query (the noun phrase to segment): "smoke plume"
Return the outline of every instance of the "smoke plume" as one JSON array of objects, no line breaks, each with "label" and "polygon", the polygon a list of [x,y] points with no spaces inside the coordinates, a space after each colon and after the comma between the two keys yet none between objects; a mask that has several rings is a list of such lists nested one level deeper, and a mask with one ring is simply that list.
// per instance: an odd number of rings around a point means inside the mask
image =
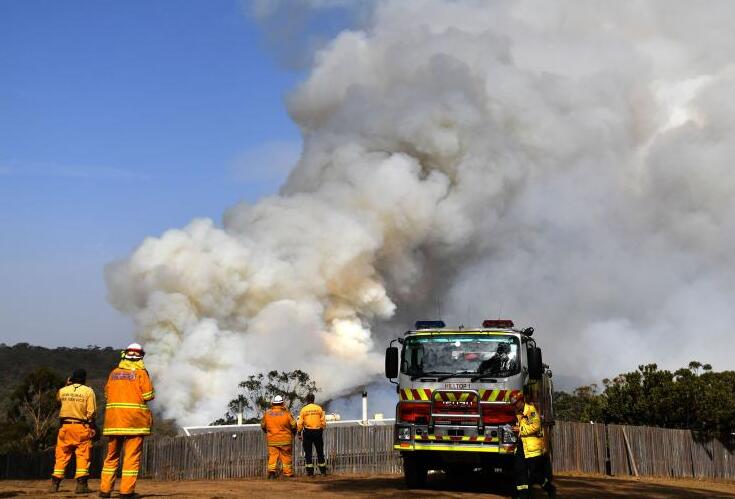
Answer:
[{"label": "smoke plume", "polygon": [[318,53],[309,77],[289,96],[289,111],[303,132],[304,150],[280,193],[254,204],[240,204],[227,211],[221,226],[203,218],[144,241],[132,255],[106,269],[111,303],[135,319],[138,339],[146,346],[161,410],[185,423],[206,423],[221,414],[238,381],[248,374],[273,369],[305,369],[323,386],[325,396],[340,396],[380,374],[384,346],[417,319],[443,318],[450,324],[478,325],[483,318],[503,316],[536,328],[545,359],[559,374],[587,379],[609,375],[648,361],[675,367],[694,358],[729,368],[735,310],[728,302],[735,293],[735,171],[735,132],[733,1],[583,1],[379,1],[365,29],[343,32]]}]

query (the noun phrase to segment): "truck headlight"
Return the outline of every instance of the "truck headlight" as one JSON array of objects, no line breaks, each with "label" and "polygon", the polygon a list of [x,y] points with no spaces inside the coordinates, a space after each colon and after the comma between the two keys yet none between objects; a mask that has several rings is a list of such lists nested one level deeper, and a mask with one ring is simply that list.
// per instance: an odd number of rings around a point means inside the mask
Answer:
[{"label": "truck headlight", "polygon": [[495,438],[499,436],[499,432],[498,428],[492,427],[487,427],[484,429],[484,433],[485,437]]},{"label": "truck headlight", "polygon": [[411,438],[411,428],[409,427],[398,427],[397,430],[397,436],[399,440],[410,440]]}]

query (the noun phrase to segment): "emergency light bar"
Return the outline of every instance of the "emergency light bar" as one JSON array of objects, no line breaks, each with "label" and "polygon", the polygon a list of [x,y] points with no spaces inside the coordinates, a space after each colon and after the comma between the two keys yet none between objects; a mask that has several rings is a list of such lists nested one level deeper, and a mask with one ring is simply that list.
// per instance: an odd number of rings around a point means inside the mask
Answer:
[{"label": "emergency light bar", "polygon": [[502,319],[495,320],[484,320],[482,324],[484,328],[499,328],[508,329],[514,327],[514,324],[512,320]]},{"label": "emergency light bar", "polygon": [[447,326],[443,321],[440,320],[436,321],[415,321],[415,329],[419,330],[424,329],[437,329],[444,328]]}]

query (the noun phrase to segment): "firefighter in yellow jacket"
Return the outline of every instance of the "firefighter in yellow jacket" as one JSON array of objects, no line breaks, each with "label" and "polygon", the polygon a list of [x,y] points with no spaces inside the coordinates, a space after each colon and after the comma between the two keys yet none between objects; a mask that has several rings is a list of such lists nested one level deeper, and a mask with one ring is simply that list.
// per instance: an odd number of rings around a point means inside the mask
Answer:
[{"label": "firefighter in yellow jacket", "polygon": [[144,436],[150,435],[152,422],[151,412],[147,405],[154,397],[154,389],[143,361],[145,353],[141,345],[134,343],[126,347],[119,365],[110,374],[105,388],[106,402],[105,422],[103,434],[109,437],[107,451],[102,470],[99,497],[110,497],[114,484],[121,455],[123,459],[120,489],[120,497],[136,497],[134,492],[140,465],[140,460]]},{"label": "firefighter in yellow jacket", "polygon": [[552,499],[556,497],[556,489],[552,482],[552,473],[550,461],[546,452],[541,418],[533,404],[525,401],[523,394],[519,394],[512,397],[511,401],[514,405],[518,424],[512,428],[518,437],[514,459],[514,470],[517,494],[518,498],[531,498],[531,493],[530,489],[534,483],[539,483]]},{"label": "firefighter in yellow jacket", "polygon": [[261,428],[266,434],[268,453],[268,479],[275,479],[278,461],[281,461],[283,475],[288,478],[293,476],[292,456],[293,452],[293,439],[296,429],[296,422],[290,412],[285,406],[283,397],[277,394],[272,400],[271,407],[265,412],[261,422]]},{"label": "firefighter in yellow jacket", "polygon": [[314,403],[315,399],[314,395],[310,393],[306,396],[307,404],[301,410],[297,420],[297,431],[303,442],[303,447],[305,455],[305,467],[308,476],[314,476],[313,451],[313,447],[316,447],[317,459],[317,463],[321,474],[326,476],[326,462],[324,454],[324,448],[323,433],[326,426],[325,412],[320,406]]},{"label": "firefighter in yellow jacket", "polygon": [[96,433],[95,419],[97,410],[95,393],[92,388],[86,386],[86,370],[76,368],[67,381],[67,385],[59,390],[56,397],[61,403],[60,416],[60,424],[55,453],[55,463],[52,478],[51,490],[56,493],[64,476],[65,469],[73,453],[76,457],[76,466],[75,477],[77,481],[75,493],[88,493],[89,466],[92,448],[92,440]]}]

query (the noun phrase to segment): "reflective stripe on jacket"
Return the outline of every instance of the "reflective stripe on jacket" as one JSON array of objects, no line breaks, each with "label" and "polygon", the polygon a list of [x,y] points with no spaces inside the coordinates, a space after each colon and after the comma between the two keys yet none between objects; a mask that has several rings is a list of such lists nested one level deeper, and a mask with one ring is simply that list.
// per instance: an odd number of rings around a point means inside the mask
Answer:
[{"label": "reflective stripe on jacket", "polygon": [[149,376],[142,361],[132,361],[124,360],[110,374],[104,391],[107,399],[103,435],[149,435],[151,431],[152,418],[151,413],[146,403],[154,398],[154,390]]},{"label": "reflective stripe on jacket", "polygon": [[283,446],[292,445],[293,437],[296,427],[296,422],[290,412],[281,404],[271,406],[264,414],[261,423],[261,428],[266,434],[267,446]]},{"label": "reflective stripe on jacket", "polygon": [[326,426],[325,414],[322,408],[318,405],[313,403],[304,406],[301,410],[297,420],[297,431],[301,431],[304,429],[324,429]]},{"label": "reflective stripe on jacket", "polygon": [[534,405],[530,403],[525,403],[522,414],[517,414],[519,433],[522,439],[525,459],[542,455],[545,451],[544,438],[541,419]]}]

